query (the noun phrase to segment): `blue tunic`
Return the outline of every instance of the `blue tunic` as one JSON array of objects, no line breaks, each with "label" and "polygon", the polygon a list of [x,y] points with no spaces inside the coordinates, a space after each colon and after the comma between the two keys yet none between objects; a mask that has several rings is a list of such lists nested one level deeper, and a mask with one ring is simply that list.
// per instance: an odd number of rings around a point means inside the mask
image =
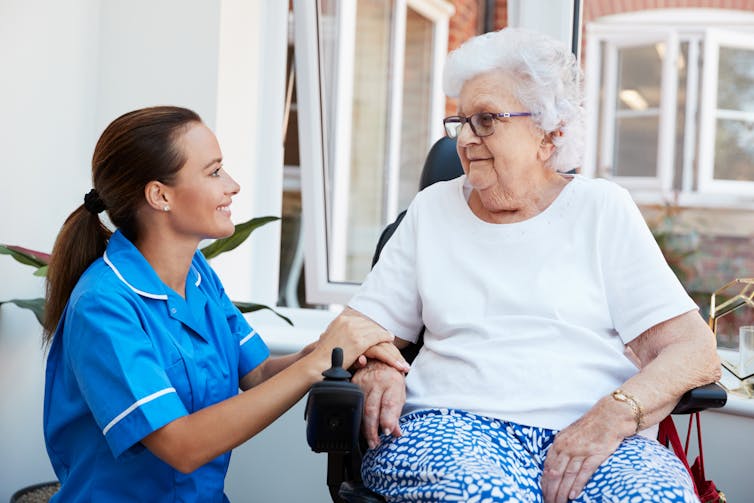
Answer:
[{"label": "blue tunic", "polygon": [[238,394],[239,379],[269,357],[269,349],[227,297],[221,283],[200,252],[196,252],[186,282],[185,299],[164,284],[136,247],[117,230],[112,236],[104,256],[93,263],[81,277],[71,295],[53,339],[47,362],[44,411],[44,432],[49,457],[62,486],[54,501],[186,501],[217,502],[228,501],[222,489],[231,453],[227,452],[189,474],[182,474],[152,454],[139,442],[147,435],[174,420]]}]

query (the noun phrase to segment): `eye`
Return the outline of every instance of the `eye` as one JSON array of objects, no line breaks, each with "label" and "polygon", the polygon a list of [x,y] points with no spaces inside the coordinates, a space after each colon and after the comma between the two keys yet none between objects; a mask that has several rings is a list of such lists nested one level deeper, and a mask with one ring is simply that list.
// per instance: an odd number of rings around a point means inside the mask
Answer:
[{"label": "eye", "polygon": [[223,166],[221,163],[216,169],[211,172],[210,176],[214,177],[218,177],[220,176],[220,172],[223,167]]},{"label": "eye", "polygon": [[480,127],[487,128],[491,127],[493,125],[495,118],[494,114],[486,112],[481,113],[477,114],[477,122]]}]

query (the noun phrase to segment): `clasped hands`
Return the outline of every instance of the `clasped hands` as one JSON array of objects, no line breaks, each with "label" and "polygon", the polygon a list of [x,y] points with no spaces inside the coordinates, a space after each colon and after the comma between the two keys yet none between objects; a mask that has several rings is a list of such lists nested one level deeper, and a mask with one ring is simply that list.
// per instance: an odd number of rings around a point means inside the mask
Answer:
[{"label": "clasped hands", "polygon": [[[618,447],[623,438],[612,426],[610,403],[602,400],[581,418],[558,433],[547,454],[540,483],[545,503],[564,503],[577,497],[596,470]],[[353,381],[361,387],[365,395],[362,431],[371,449],[380,444],[379,432],[400,436],[399,418],[406,399],[405,374],[378,360],[370,360],[354,374]]]}]

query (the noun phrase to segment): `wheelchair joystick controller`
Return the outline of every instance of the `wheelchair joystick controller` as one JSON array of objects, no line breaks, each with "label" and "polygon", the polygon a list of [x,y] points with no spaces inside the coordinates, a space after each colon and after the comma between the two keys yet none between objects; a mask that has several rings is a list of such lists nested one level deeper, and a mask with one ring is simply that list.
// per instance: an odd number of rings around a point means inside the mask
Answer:
[{"label": "wheelchair joystick controller", "polygon": [[323,372],[324,379],[310,387],[305,412],[305,418],[307,422],[307,442],[314,452],[349,452],[358,448],[358,444],[364,397],[360,388],[350,381],[352,374],[342,367],[343,353],[341,348],[337,347],[332,350],[331,367]]}]

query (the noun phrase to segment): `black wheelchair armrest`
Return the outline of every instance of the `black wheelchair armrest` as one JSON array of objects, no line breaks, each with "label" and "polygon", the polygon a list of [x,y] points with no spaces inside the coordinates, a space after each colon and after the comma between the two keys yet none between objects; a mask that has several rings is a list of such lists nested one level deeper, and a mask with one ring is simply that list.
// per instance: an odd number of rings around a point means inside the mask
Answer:
[{"label": "black wheelchair armrest", "polygon": [[721,408],[727,403],[727,393],[718,383],[711,383],[690,390],[685,393],[671,413],[674,414],[689,414],[712,408]]}]

